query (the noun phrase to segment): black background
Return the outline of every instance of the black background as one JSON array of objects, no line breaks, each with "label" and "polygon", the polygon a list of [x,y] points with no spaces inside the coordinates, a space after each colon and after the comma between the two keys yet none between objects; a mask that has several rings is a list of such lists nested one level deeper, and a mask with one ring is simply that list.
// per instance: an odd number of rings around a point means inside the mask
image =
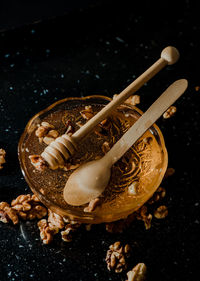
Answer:
[{"label": "black background", "polygon": [[176,2],[168,1],[163,2],[147,1],[75,1],[71,3],[63,1],[51,2],[33,1],[28,6],[27,1],[8,1],[1,6],[0,13],[0,146],[7,151],[6,164],[0,172],[0,200],[9,202],[20,194],[30,191],[21,173],[17,156],[17,144],[27,122],[34,114],[57,100],[70,96],[85,96],[95,94],[103,94],[111,97],[120,91],[158,59],[163,48],[169,45],[177,47],[180,52],[180,59],[175,65],[167,67],[140,89],[138,93],[141,97],[140,109],[144,110],[161,94],[164,89],[177,79],[183,78],[188,79],[189,86],[185,94],[176,102],[177,110],[176,116],[168,120],[160,119],[157,123],[163,132],[169,156],[169,167],[175,168],[175,175],[162,184],[167,188],[167,195],[163,203],[169,207],[169,217],[160,221],[153,219],[151,230],[145,230],[142,222],[133,223],[123,234],[108,234],[104,225],[95,225],[89,233],[82,229],[71,243],[64,243],[58,235],[51,245],[43,245],[40,240],[36,222],[23,222],[16,226],[0,224],[0,280],[93,280],[126,280],[126,274],[116,274],[108,271],[104,260],[108,246],[118,240],[131,245],[133,249],[128,270],[139,262],[145,262],[148,269],[147,280],[198,280],[199,246],[199,154],[200,137],[199,114],[200,92],[195,87],[200,86],[199,67],[200,31],[197,1],[185,1]]}]

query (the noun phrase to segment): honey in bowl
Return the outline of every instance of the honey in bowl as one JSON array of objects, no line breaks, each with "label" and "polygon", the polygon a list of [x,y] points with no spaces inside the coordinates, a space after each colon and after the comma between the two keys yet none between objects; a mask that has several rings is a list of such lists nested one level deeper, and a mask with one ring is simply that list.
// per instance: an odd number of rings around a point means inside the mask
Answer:
[{"label": "honey in bowl", "polygon": [[29,157],[32,155],[40,155],[44,150],[47,145],[44,141],[38,138],[35,133],[42,122],[46,122],[52,126],[59,135],[66,133],[71,134],[77,130],[104,106],[111,100],[109,98],[101,96],[92,96],[83,98],[68,98],[57,102],[33,117],[28,123],[20,140],[18,149],[21,168],[27,182],[32,190],[44,204],[54,212],[78,221],[88,223],[98,223],[114,221],[126,217],[135,211],[145,203],[153,194],[161,183],[163,177],[167,167],[167,153],[162,134],[156,125],[152,126],[126,153],[112,168],[111,178],[108,186],[98,200],[98,206],[90,213],[87,208],[88,204],[80,206],[72,206],[67,204],[63,197],[63,190],[68,178],[74,170],[81,164],[102,157],[117,141],[136,121],[142,113],[138,108],[127,104],[122,105],[112,112],[110,116],[104,120],[87,136],[78,144],[76,153],[66,162],[64,167],[54,170],[47,168],[42,171],[40,171],[33,166]]}]

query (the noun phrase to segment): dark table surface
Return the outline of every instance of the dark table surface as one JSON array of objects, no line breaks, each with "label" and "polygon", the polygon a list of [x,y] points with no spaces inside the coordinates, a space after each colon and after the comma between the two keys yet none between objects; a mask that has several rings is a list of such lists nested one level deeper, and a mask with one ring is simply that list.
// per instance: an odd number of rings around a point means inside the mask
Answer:
[{"label": "dark table surface", "polygon": [[141,222],[133,223],[123,234],[109,234],[103,225],[94,226],[89,233],[81,229],[71,243],[65,243],[57,236],[51,245],[44,245],[40,240],[36,222],[21,222],[16,226],[0,223],[0,280],[85,280],[126,280],[126,273],[118,274],[108,271],[104,260],[108,246],[118,240],[131,245],[133,249],[128,269],[140,262],[146,263],[148,270],[147,280],[199,280],[194,276],[199,275],[198,264],[200,248],[199,230],[200,188],[199,180],[200,112],[200,92],[199,62],[200,36],[199,11],[194,1],[185,0],[173,10],[171,2],[157,4],[141,1],[124,1],[118,4],[112,1],[96,1],[84,8],[72,10],[61,16],[11,29],[0,33],[0,146],[7,151],[6,163],[0,173],[0,200],[9,202],[19,195],[30,192],[20,170],[17,154],[17,144],[27,122],[34,114],[56,101],[65,97],[101,94],[109,96],[118,93],[155,61],[159,58],[161,50],[168,45],[176,46],[180,52],[180,59],[175,65],[167,67],[137,92],[141,97],[140,109],[145,110],[170,83],[180,78],[188,78],[189,86],[185,94],[176,102],[177,112],[175,116],[168,120],[159,119],[158,124],[164,135],[169,156],[169,167],[175,168],[175,173],[164,185],[168,191],[164,203],[168,206],[169,216],[163,220],[153,219],[151,228],[146,230]]}]

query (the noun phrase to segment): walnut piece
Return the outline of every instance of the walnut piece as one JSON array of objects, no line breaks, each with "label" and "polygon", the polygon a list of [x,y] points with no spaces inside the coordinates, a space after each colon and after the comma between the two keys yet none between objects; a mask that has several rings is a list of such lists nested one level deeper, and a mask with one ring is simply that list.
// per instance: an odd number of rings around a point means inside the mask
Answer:
[{"label": "walnut piece", "polygon": [[91,119],[94,115],[94,114],[93,110],[91,106],[86,106],[84,110],[80,111],[81,116],[86,120],[87,120]]},{"label": "walnut piece", "polygon": [[136,219],[141,220],[144,222],[145,229],[147,230],[151,228],[152,215],[149,212],[149,215],[147,211],[147,207],[148,206],[144,205],[136,212],[137,216],[136,214]]},{"label": "walnut piece", "polygon": [[48,210],[48,221],[49,225],[52,229],[56,227],[56,228],[61,229],[63,229],[65,225],[65,223],[62,217],[59,215],[53,212],[49,209]]},{"label": "walnut piece", "polygon": [[50,227],[48,221],[45,219],[43,219],[39,221],[38,224],[37,224],[40,231],[40,236],[44,244],[48,244],[53,240],[53,236],[58,233],[59,229],[55,227],[55,228]]},{"label": "walnut piece", "polygon": [[77,231],[77,230],[81,225],[80,223],[76,222],[71,222],[67,224],[66,224],[64,229],[65,230],[61,231],[62,240],[66,242],[71,242],[73,237],[73,233]]},{"label": "walnut piece", "polygon": [[56,130],[50,130],[47,135],[47,137],[51,137],[55,139],[56,138],[59,136],[59,132]]},{"label": "walnut piece", "polygon": [[127,273],[128,280],[126,281],[144,281],[146,277],[146,273],[147,269],[145,264],[143,263],[138,263],[132,270]]},{"label": "walnut piece", "polygon": [[173,168],[167,168],[167,169],[164,176],[165,179],[171,176],[175,173],[175,169]]},{"label": "walnut piece", "polygon": [[40,128],[39,126],[35,132],[35,135],[39,138],[41,138],[45,136],[47,134],[48,130],[48,129],[42,126],[40,126]]},{"label": "walnut piece", "polygon": [[41,219],[42,218],[47,215],[47,209],[43,206],[41,204],[37,197],[34,195],[26,194],[28,195],[21,195],[11,202],[12,209],[16,210],[19,217],[25,220]]},{"label": "walnut piece", "polygon": [[48,145],[58,137],[59,135],[58,131],[55,130],[53,125],[52,125],[47,122],[42,122],[39,126],[35,132],[35,135],[39,138],[39,142],[41,143],[43,142]]},{"label": "walnut piece", "polygon": [[129,97],[125,102],[127,103],[136,106],[134,105],[140,104],[140,96],[138,95],[133,95]]},{"label": "walnut piece", "polygon": [[71,120],[67,120],[66,124],[65,122],[66,130],[65,134],[71,135],[75,132],[75,128],[74,125],[73,125]]},{"label": "walnut piece", "polygon": [[6,202],[1,202],[0,205],[0,221],[4,223],[9,223],[10,220],[11,222],[12,220],[13,224],[17,224],[19,221],[18,216],[16,211],[12,209],[10,205]]},{"label": "walnut piece", "polygon": [[130,251],[131,249],[129,245],[127,244],[124,246],[123,247],[120,241],[116,242],[112,245],[110,245],[109,249],[107,252],[105,262],[106,260],[108,270],[110,271],[113,270],[117,273],[119,273],[126,269],[127,267],[127,259],[130,255]]},{"label": "walnut piece", "polygon": [[44,121],[41,123],[41,127],[42,126],[48,129],[48,130],[56,128],[53,126],[54,125],[47,123],[49,122]]},{"label": "walnut piece", "polygon": [[0,151],[0,170],[3,169],[3,164],[7,162],[5,160],[6,152],[5,150],[1,148]]},{"label": "walnut piece", "polygon": [[55,140],[53,137],[44,136],[46,137],[43,138],[43,142],[47,145],[48,145]]},{"label": "walnut piece", "polygon": [[96,199],[91,200],[88,205],[88,206],[84,208],[84,212],[91,212],[95,210],[96,208],[100,203],[100,199],[98,198],[94,198]]},{"label": "walnut piece", "polygon": [[32,165],[39,171],[43,172],[47,167],[47,162],[39,155],[30,155],[29,158],[31,162]]},{"label": "walnut piece", "polygon": [[162,205],[156,209],[154,213],[154,216],[158,219],[164,219],[168,214],[168,210],[166,206],[164,205]]},{"label": "walnut piece", "polygon": [[167,111],[163,113],[163,118],[166,119],[167,119],[171,117],[176,113],[177,109],[175,106],[170,106],[167,110]]}]

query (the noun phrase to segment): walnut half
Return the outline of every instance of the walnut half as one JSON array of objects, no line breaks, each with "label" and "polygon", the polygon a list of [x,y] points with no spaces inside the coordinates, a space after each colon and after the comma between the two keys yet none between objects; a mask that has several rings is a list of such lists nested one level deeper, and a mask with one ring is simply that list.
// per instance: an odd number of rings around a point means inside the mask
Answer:
[{"label": "walnut half", "polygon": [[40,236],[44,244],[48,244],[53,240],[53,236],[58,233],[59,229],[55,227],[55,228],[50,227],[48,221],[45,219],[43,219],[39,221],[38,224],[37,224],[40,231]]},{"label": "walnut half", "polygon": [[1,202],[0,205],[0,221],[4,223],[9,223],[7,222],[11,221],[14,223],[12,224],[17,224],[19,221],[17,213],[15,210],[14,211],[7,202]]},{"label": "walnut half", "polygon": [[123,247],[120,241],[116,242],[112,245],[110,245],[109,249],[107,252],[106,259],[107,267],[109,271],[113,270],[117,273],[119,273],[126,269],[127,267],[127,259],[130,255],[130,251],[131,249],[129,245],[127,244],[124,246]]},{"label": "walnut half", "polygon": [[42,218],[47,215],[47,209],[43,206],[35,195],[28,194],[26,195],[21,195],[11,202],[12,209],[16,210],[19,217],[25,220],[41,219]]}]

